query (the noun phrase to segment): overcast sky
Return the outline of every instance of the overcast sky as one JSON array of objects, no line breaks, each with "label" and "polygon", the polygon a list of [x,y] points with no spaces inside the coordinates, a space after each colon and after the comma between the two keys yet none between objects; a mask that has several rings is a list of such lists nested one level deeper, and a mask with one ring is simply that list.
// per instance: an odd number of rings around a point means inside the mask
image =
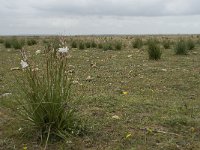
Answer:
[{"label": "overcast sky", "polygon": [[38,34],[65,34],[69,35],[80,34],[200,34],[200,0],[0,0],[0,35]]}]

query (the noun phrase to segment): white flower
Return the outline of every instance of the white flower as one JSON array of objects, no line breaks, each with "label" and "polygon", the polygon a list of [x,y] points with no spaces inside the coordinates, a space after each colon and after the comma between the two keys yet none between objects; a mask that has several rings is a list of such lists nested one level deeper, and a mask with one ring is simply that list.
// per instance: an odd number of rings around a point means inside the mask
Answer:
[{"label": "white flower", "polygon": [[34,53],[37,55],[41,53],[41,50],[38,50]]},{"label": "white flower", "polygon": [[29,66],[27,62],[23,60],[22,59],[20,63],[22,68],[23,69]]},{"label": "white flower", "polygon": [[63,53],[68,53],[69,49],[70,48],[66,47],[64,48],[60,48],[59,47],[58,52]]}]

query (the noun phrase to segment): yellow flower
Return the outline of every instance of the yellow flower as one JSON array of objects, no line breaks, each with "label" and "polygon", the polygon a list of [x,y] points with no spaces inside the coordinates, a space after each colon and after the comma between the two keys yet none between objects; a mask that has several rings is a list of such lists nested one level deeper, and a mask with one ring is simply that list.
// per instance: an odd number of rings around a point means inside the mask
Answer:
[{"label": "yellow flower", "polygon": [[131,132],[130,134],[129,132],[126,136],[126,138],[128,138],[132,136]]},{"label": "yellow flower", "polygon": [[192,126],[190,129],[191,132],[194,132],[195,130],[194,126],[193,128]]},{"label": "yellow flower", "polygon": [[123,90],[123,94],[126,95],[128,94],[128,92],[124,91]]},{"label": "yellow flower", "polygon": [[23,150],[27,150],[27,145],[24,145],[23,148]]}]

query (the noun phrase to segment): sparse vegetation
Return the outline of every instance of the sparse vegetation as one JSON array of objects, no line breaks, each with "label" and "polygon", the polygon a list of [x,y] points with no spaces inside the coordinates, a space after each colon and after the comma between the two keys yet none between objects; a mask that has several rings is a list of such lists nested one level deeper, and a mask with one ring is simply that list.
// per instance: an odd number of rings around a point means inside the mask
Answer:
[{"label": "sparse vegetation", "polygon": [[165,49],[169,49],[171,44],[171,41],[169,39],[165,39],[163,42],[163,46]]},{"label": "sparse vegetation", "polygon": [[79,49],[81,50],[85,49],[85,45],[84,42],[80,41],[79,44]]},{"label": "sparse vegetation", "polygon": [[99,43],[98,46],[99,49],[102,49],[103,48],[103,44],[101,43]]},{"label": "sparse vegetation", "polygon": [[161,51],[160,47],[157,43],[156,40],[152,39],[150,41],[149,39],[148,45],[148,49],[149,59],[155,60],[159,60],[161,57],[162,52]]},{"label": "sparse vegetation", "polygon": [[10,39],[6,39],[4,42],[5,49],[6,48],[11,48],[12,46],[11,40]]},{"label": "sparse vegetation", "polygon": [[27,41],[27,45],[31,46],[37,44],[37,41],[34,39],[28,39]]},{"label": "sparse vegetation", "polygon": [[118,41],[116,41],[115,44],[115,50],[121,50],[122,48],[122,42]]},{"label": "sparse vegetation", "polygon": [[[98,47],[85,50],[69,49],[70,55],[65,57],[58,52],[56,48],[63,47],[60,42],[53,37],[45,37],[49,44],[43,43],[44,37],[37,37],[38,44],[34,46],[25,46],[26,53],[29,67],[22,70],[19,63],[21,56],[19,52],[12,49],[6,49],[3,44],[0,44],[0,58],[2,61],[0,69],[0,79],[1,83],[0,94],[0,149],[44,149],[48,150],[63,149],[92,149],[117,149],[121,150],[138,149],[161,150],[163,149],[200,150],[200,124],[199,120],[200,116],[199,102],[200,80],[198,66],[200,58],[199,51],[200,45],[196,44],[194,49],[185,57],[179,57],[173,53],[175,48],[171,43],[170,49],[162,50],[161,61],[148,61],[148,45],[143,45],[142,49],[133,49],[132,42],[137,36],[103,36],[71,36],[69,37],[64,37],[66,44],[71,46],[72,41],[76,41],[79,49],[79,41],[84,43],[88,42],[95,41]],[[187,48],[187,38],[197,42],[196,36],[181,35],[165,36],[155,35],[157,36],[141,36],[142,40],[148,44],[152,42],[149,38],[162,40],[166,38],[175,43],[180,39],[184,39]],[[63,96],[64,91],[59,88],[66,84],[69,85],[70,94],[69,99]],[[55,56],[56,60],[51,68],[50,63],[46,63],[46,56],[51,56]],[[37,120],[41,124],[36,126],[28,116],[36,116]],[[115,50],[115,45],[117,41],[122,42],[122,49],[118,51]],[[67,121],[61,114],[65,111],[72,115]],[[63,69],[64,73],[59,73],[61,69],[62,58],[66,58]],[[24,105],[27,110],[23,110],[23,105],[15,102],[17,100],[23,104],[30,101],[29,105]],[[52,81],[45,76],[49,69]],[[63,120],[59,125],[51,120],[56,117],[56,121]],[[26,120],[22,120],[22,116],[17,115],[16,111],[21,112]],[[31,102],[34,96],[37,103],[43,105],[37,105]],[[63,104],[54,105],[50,101],[60,102]],[[27,77],[31,77],[31,86],[28,83]],[[2,37],[4,41],[13,37]],[[19,41],[25,37],[15,37]],[[154,44],[161,48],[157,40]],[[39,49],[43,52],[35,55]],[[21,89],[26,87],[25,92],[21,92]],[[68,131],[68,125],[73,125]],[[34,92],[30,92],[33,91],[31,87],[35,87]],[[48,87],[53,87],[50,92]],[[26,36],[26,40],[32,38]],[[101,43],[102,49],[98,49]],[[71,123],[66,126],[68,120]],[[38,111],[33,111],[35,107]],[[72,114],[67,112],[72,110]],[[46,116],[45,112],[50,112]],[[62,131],[58,133],[58,128]],[[52,53],[53,48],[56,52]],[[58,79],[60,79],[66,82],[62,82]],[[65,75],[65,79],[61,78]],[[86,120],[87,124],[83,124]]]},{"label": "sparse vegetation", "polygon": [[22,40],[13,39],[12,42],[12,47],[15,49],[22,49],[22,48],[24,45],[24,41]]},{"label": "sparse vegetation", "polygon": [[133,48],[138,48],[139,49],[143,46],[143,42],[141,38],[136,38],[132,43]]},{"label": "sparse vegetation", "polygon": [[103,50],[105,51],[109,50],[113,50],[113,47],[111,42],[107,42],[103,44]]},{"label": "sparse vegetation", "polygon": [[193,50],[195,48],[195,44],[193,40],[192,39],[188,39],[187,42],[187,46],[188,50]]},{"label": "sparse vegetation", "polygon": [[91,48],[91,44],[88,40],[85,44],[86,48]]},{"label": "sparse vegetation", "polygon": [[0,39],[0,42],[1,44],[5,42],[4,41],[1,37]]},{"label": "sparse vegetation", "polygon": [[181,39],[180,39],[175,43],[175,47],[174,50],[175,48],[175,53],[178,55],[186,55],[188,52],[187,44],[185,40]]},{"label": "sparse vegetation", "polygon": [[77,48],[77,42],[76,41],[72,41],[71,46],[73,48]]},{"label": "sparse vegetation", "polygon": [[96,42],[94,41],[91,42],[91,47],[94,48],[98,47],[97,46]]}]

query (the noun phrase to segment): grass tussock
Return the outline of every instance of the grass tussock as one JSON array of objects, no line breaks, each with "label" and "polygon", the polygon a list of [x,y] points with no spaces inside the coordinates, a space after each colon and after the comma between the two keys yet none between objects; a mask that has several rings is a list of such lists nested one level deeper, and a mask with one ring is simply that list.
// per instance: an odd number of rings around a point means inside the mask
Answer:
[{"label": "grass tussock", "polygon": [[134,48],[138,48],[139,49],[143,46],[143,42],[141,38],[136,38],[132,43],[132,47]]},{"label": "grass tussock", "polygon": [[192,39],[188,39],[187,42],[187,46],[188,50],[193,50],[195,48],[195,44],[193,40]]},{"label": "grass tussock", "polygon": [[51,51],[47,49],[45,56],[45,63],[42,71],[36,69],[28,62],[24,56],[22,63],[22,68],[24,68],[23,74],[24,76],[22,92],[25,94],[19,96],[22,98],[17,102],[18,106],[18,111],[22,118],[27,121],[35,128],[44,136],[48,138],[51,137],[57,137],[64,138],[69,135],[78,135],[82,134],[83,129],[82,125],[76,116],[73,109],[70,105],[70,98],[71,90],[73,75],[68,73],[67,67],[67,63],[68,59],[65,50],[67,51],[67,49],[61,49],[61,51],[52,48]]},{"label": "grass tussock", "polygon": [[36,45],[37,43],[38,42],[34,39],[28,39],[27,42],[28,47],[29,46]]},{"label": "grass tussock", "polygon": [[166,49],[170,49],[171,43],[172,42],[168,39],[165,39],[165,41],[164,39],[162,43],[164,48]]},{"label": "grass tussock", "polygon": [[179,39],[175,44],[174,51],[175,49],[175,54],[178,55],[186,55],[188,52],[187,44],[185,40],[181,39]]},{"label": "grass tussock", "polygon": [[156,40],[152,39],[148,41],[148,51],[149,59],[154,60],[159,60],[161,57],[162,52],[161,51],[160,46],[157,44]]}]

